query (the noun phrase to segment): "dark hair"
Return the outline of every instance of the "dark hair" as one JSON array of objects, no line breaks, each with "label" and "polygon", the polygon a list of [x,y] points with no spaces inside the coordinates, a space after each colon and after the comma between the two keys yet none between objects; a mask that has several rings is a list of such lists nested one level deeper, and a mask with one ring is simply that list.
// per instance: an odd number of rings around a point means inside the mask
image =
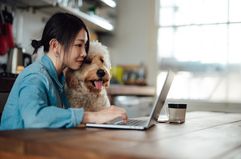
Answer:
[{"label": "dark hair", "polygon": [[34,50],[33,54],[37,53],[38,48],[42,46],[44,47],[44,52],[48,52],[49,50],[49,43],[51,39],[56,39],[60,44],[64,46],[64,51],[65,51],[69,50],[70,46],[74,40],[80,30],[84,28],[87,33],[87,41],[85,47],[86,53],[88,53],[89,47],[89,33],[87,28],[83,21],[79,18],[71,14],[67,13],[55,13],[47,22],[43,31],[41,40],[32,40],[31,46],[32,45],[33,46]]}]

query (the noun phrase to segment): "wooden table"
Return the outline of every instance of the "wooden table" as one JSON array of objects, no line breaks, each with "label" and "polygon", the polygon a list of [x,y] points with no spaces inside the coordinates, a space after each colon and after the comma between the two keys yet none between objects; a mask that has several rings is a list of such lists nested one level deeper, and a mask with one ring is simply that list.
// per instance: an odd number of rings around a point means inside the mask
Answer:
[{"label": "wooden table", "polygon": [[60,129],[47,129],[4,131],[0,131],[0,158],[6,159],[11,158],[26,158],[47,159],[54,158],[58,159],[63,158],[69,159],[82,158],[90,158],[94,159],[107,158],[111,159],[120,158],[148,158],[195,159],[199,158],[203,159],[212,158],[216,159],[237,158],[241,158],[241,114],[227,113],[199,112],[191,112],[187,114],[186,123],[179,125],[174,125],[166,123],[160,123],[150,129],[145,131],[123,130],[98,129],[88,128]]}]

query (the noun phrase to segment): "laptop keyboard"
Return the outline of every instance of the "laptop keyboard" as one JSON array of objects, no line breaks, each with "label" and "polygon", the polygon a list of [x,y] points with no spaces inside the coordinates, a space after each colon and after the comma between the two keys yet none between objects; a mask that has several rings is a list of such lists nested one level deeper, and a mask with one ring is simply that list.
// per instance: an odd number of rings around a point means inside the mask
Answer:
[{"label": "laptop keyboard", "polygon": [[133,120],[128,120],[128,122],[126,123],[121,122],[123,121],[116,122],[115,125],[124,125],[137,126],[141,126],[145,125],[146,121],[147,120],[135,120],[131,119]]}]

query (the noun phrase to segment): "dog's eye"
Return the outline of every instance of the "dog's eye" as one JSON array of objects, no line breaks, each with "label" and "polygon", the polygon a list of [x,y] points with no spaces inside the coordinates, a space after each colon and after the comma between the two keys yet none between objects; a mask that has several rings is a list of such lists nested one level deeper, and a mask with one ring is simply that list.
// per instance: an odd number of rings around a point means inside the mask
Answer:
[{"label": "dog's eye", "polygon": [[84,62],[86,64],[91,64],[92,60],[91,62],[91,59],[85,59]]},{"label": "dog's eye", "polygon": [[100,60],[103,64],[104,62],[104,61],[102,57]]}]

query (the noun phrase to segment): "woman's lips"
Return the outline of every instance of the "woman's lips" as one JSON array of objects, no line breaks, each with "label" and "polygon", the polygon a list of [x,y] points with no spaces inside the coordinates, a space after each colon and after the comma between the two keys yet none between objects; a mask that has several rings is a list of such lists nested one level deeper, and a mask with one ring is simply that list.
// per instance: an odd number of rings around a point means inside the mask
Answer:
[{"label": "woman's lips", "polygon": [[83,62],[83,60],[77,60],[77,63],[82,64]]}]

